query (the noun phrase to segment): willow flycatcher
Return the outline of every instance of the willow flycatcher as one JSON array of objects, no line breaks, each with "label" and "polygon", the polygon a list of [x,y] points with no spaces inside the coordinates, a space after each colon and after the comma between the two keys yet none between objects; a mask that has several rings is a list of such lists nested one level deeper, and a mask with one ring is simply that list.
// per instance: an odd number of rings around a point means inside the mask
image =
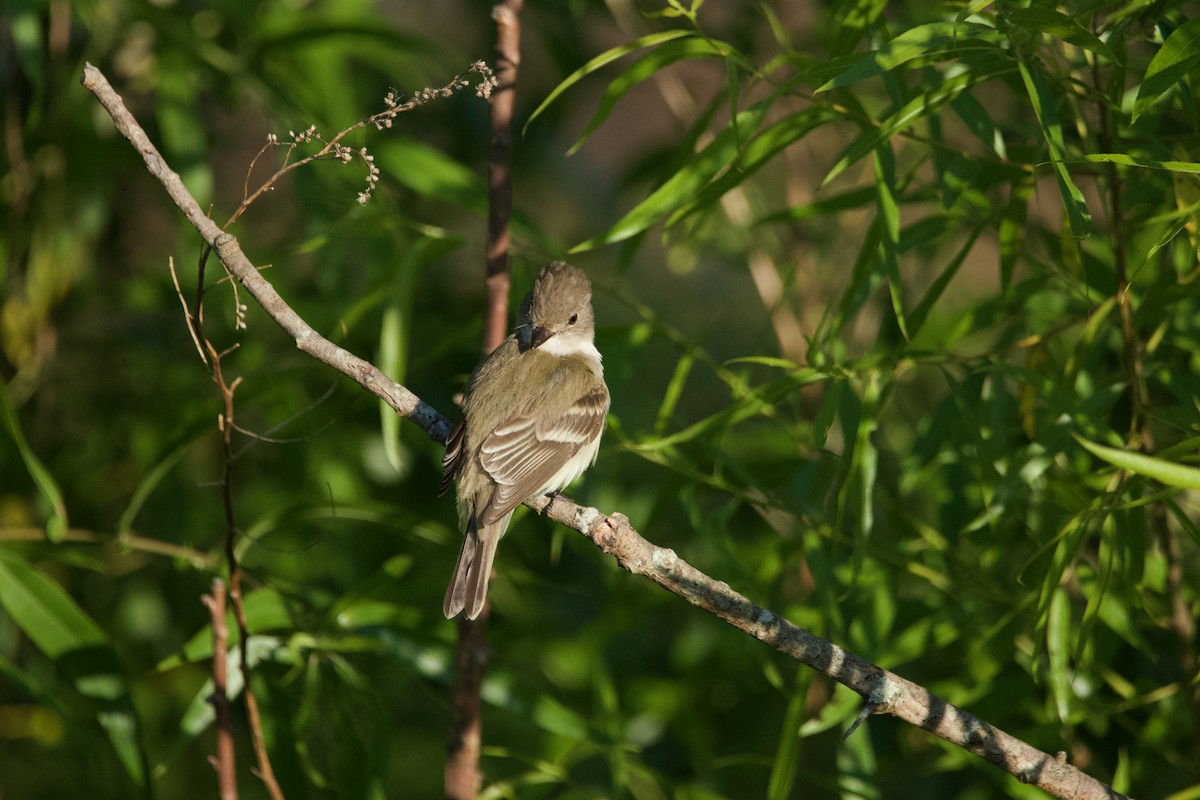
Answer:
[{"label": "willow flycatcher", "polygon": [[582,271],[561,261],[543,267],[521,306],[520,320],[513,333],[479,364],[467,383],[463,416],[450,433],[443,462],[442,494],[456,478],[459,520],[465,536],[444,602],[444,614],[448,619],[464,611],[467,619],[476,619],[483,607],[497,546],[516,507],[528,499],[564,488],[595,462],[610,400],[598,351],[595,346],[590,282]]}]

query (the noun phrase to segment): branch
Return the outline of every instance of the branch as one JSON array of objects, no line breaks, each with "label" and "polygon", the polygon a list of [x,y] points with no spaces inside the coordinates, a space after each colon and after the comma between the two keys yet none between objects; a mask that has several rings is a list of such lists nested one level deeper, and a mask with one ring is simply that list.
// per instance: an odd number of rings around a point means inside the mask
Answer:
[{"label": "branch", "polygon": [[[526,504],[538,513],[585,535],[627,570],[647,578],[746,633],[859,693],[864,699],[863,715],[889,714],[932,733],[983,758],[1018,778],[1055,796],[1075,800],[1118,800],[1124,796],[1066,762],[1065,752],[1049,755],[934,695],[927,690],[789,622],[687,564],[674,551],[654,545],[640,535],[622,514],[606,515],[593,508],[578,505],[565,496],[555,494],[530,500]],[[439,442],[445,440],[449,424],[438,412],[365,361],[323,339],[294,313],[246,258],[231,235],[223,233],[203,214],[176,174],[171,171],[101,73],[89,64],[85,69],[83,84],[93,91],[181,209],[233,274],[285,331],[295,339],[299,348],[357,381]]]},{"label": "branch", "polygon": [[176,205],[222,262],[271,317],[296,343],[298,349],[350,377],[370,392],[383,400],[399,414],[418,425],[437,441],[444,442],[449,430],[449,423],[436,411],[403,386],[393,381],[373,365],[322,337],[285,303],[270,283],[264,279],[245,255],[234,237],[223,232],[203,211],[184,186],[180,178],[168,165],[102,73],[92,65],[86,64],[82,81],[109,113],[120,132],[127,138],[142,157],[149,172],[161,182]]},{"label": "branch", "polygon": [[225,587],[221,578],[213,578],[211,593],[202,596],[202,601],[210,613],[213,636],[213,664],[212,668],[214,689],[209,701],[213,706],[216,719],[216,754],[211,759],[217,775],[220,800],[237,800],[238,795],[236,777],[233,732],[227,688],[227,656],[228,628],[226,618]]},{"label": "branch", "polygon": [[[512,205],[511,162],[512,138],[511,131],[517,70],[520,58],[520,12],[523,0],[504,0],[493,8],[497,39],[496,85],[490,99],[491,140],[488,181],[488,238],[485,267],[487,296],[485,309],[483,351],[488,354],[502,342],[506,334],[510,283],[509,262],[509,223]],[[475,620],[458,619],[454,674],[451,690],[451,727],[444,770],[444,795],[447,800],[474,800],[483,784],[479,763],[482,741],[482,683],[492,653],[486,637],[490,606],[486,598],[482,612]]]}]

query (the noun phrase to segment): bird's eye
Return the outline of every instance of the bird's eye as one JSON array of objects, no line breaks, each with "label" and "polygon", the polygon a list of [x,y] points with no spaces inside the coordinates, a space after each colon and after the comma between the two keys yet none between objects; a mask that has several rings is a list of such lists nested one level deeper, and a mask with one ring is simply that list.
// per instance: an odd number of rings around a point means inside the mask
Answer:
[{"label": "bird's eye", "polygon": [[572,314],[568,321],[569,325],[573,325],[577,323],[578,319],[578,314]]}]

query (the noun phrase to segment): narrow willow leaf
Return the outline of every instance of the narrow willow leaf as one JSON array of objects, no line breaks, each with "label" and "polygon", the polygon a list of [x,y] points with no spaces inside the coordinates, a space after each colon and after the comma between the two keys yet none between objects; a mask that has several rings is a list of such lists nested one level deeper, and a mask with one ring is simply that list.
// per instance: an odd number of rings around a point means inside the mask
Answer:
[{"label": "narrow willow leaf", "polygon": [[827,444],[829,431],[835,421],[841,402],[841,395],[847,388],[847,380],[837,380],[832,382],[826,391],[822,394],[818,410],[813,420],[811,446],[816,450],[823,450]]},{"label": "narrow willow leaf", "polygon": [[973,229],[964,244],[930,286],[925,295],[908,316],[909,331],[914,338],[922,327],[934,305],[942,295],[953,278],[957,275],[960,268],[984,229],[982,225]]},{"label": "narrow willow leaf", "polygon": [[1007,160],[1007,149],[1002,131],[996,124],[982,103],[971,94],[961,94],[950,100],[950,107],[971,132],[988,148],[1000,158]]},{"label": "narrow willow leaf", "polygon": [[1172,516],[1180,526],[1192,539],[1195,544],[1200,546],[1200,529],[1187,513],[1173,500],[1168,499],[1164,502]]},{"label": "narrow willow leaf", "polygon": [[852,268],[850,280],[830,321],[828,331],[823,331],[819,328],[814,340],[836,339],[844,327],[885,279],[883,271],[874,268],[880,240],[880,225],[877,217],[868,227],[861,247]]},{"label": "narrow willow leaf", "polygon": [[628,54],[644,48],[652,47],[672,40],[695,36],[691,31],[677,29],[647,35],[633,41],[608,50],[593,58],[558,84],[531,114],[522,129],[523,135],[532,122],[536,119],[563,93],[584,78],[610,63]]},{"label": "narrow willow leaf", "polygon": [[1132,117],[1133,123],[1164,94],[1185,78],[1194,65],[1200,60],[1200,17],[1195,17],[1172,32],[1148,66],[1138,90]]},{"label": "narrow willow leaf", "polygon": [[1104,153],[1100,154],[1088,154],[1084,156],[1085,161],[1103,163],[1114,163],[1129,166],[1134,166],[1180,173],[1200,175],[1200,163],[1179,161],[1162,161],[1120,153]]},{"label": "narrow willow leaf", "polygon": [[801,731],[807,716],[807,700],[813,671],[801,668],[797,670],[795,682],[791,690],[784,716],[782,729],[779,735],[766,793],[768,800],[785,800],[792,797],[798,762],[801,754]]},{"label": "narrow willow leaf", "polygon": [[1028,207],[1036,186],[1036,176],[1032,173],[1028,173],[1012,183],[1008,201],[1005,205],[999,224],[999,245],[1001,286],[1005,289],[1011,286],[1013,274],[1018,260],[1024,249]]},{"label": "narrow willow leaf", "polygon": [[[244,605],[249,630],[257,636],[268,630],[288,630],[295,627],[295,620],[287,600],[276,591],[268,589],[258,589],[245,594]],[[209,624],[200,629],[174,654],[165,658],[156,665],[155,671],[162,672],[174,669],[184,664],[211,659],[213,653],[212,630]],[[229,641],[232,646],[238,640],[238,627],[234,612],[231,608],[227,613],[227,623],[230,634]]]},{"label": "narrow willow leaf", "polygon": [[72,652],[94,647],[102,647],[107,645],[103,632],[63,589],[23,559],[6,550],[0,550],[0,603],[35,646],[49,657],[55,659]]},{"label": "narrow willow leaf", "polygon": [[71,678],[77,690],[97,704],[97,720],[129,776],[139,787],[145,783],[146,767],[138,732],[138,722],[116,654],[111,648],[102,630],[66,591],[23,559],[8,551],[0,549],[0,605],[35,646],[56,663],[57,667]]},{"label": "narrow willow leaf", "polygon": [[867,376],[857,415],[842,414],[845,440],[854,442],[847,477],[838,491],[835,529],[842,532],[850,525],[854,548],[852,554],[852,572],[856,577],[860,574],[867,555],[867,548],[873,529],[874,489],[877,473],[879,455],[872,438],[878,427],[878,416],[884,391],[883,382],[878,371],[873,371]]},{"label": "narrow willow leaf", "polygon": [[880,254],[883,267],[888,279],[889,292],[895,317],[901,333],[906,341],[910,340],[904,309],[899,264],[900,221],[897,197],[900,193],[896,185],[894,156],[890,144],[885,142],[880,144],[875,150],[875,169],[877,192],[876,202],[880,225]]},{"label": "narrow willow leaf", "polygon": [[1051,92],[1044,73],[1038,65],[1021,59],[1019,63],[1019,70],[1043,132],[1043,136],[1048,145],[1051,162],[1057,176],[1061,195],[1072,234],[1077,239],[1085,237],[1091,232],[1091,219],[1081,192],[1071,178],[1066,166],[1063,133],[1056,108],[1057,100]]},{"label": "narrow willow leaf", "polygon": [[1080,444],[1099,458],[1123,470],[1151,478],[1169,486],[1187,489],[1200,490],[1200,469],[1187,466],[1133,451],[1109,447],[1095,443],[1076,435],[1075,437]]},{"label": "narrow willow leaf", "polygon": [[1007,13],[1005,17],[1008,23],[1023,29],[1035,31],[1055,37],[1061,40],[1098,54],[1109,64],[1119,64],[1120,60],[1116,53],[1103,41],[1085,28],[1077,21],[1055,9],[1043,6],[1031,6],[1025,8],[1015,9]]},{"label": "narrow willow leaf", "polygon": [[[404,256],[395,267],[383,304],[383,312],[379,336],[379,367],[387,376],[400,383],[406,381],[410,336],[409,327],[416,289],[422,266],[454,249],[458,246],[454,239],[422,237],[413,244],[400,237],[396,242]],[[377,403],[380,416],[381,435],[386,456],[393,469],[400,470],[403,466],[403,450],[401,444],[401,419],[390,406],[381,400]]]},{"label": "narrow willow leaf", "polygon": [[380,165],[386,172],[413,192],[424,198],[432,198],[474,209],[483,209],[482,198],[486,195],[483,182],[478,174],[438,149],[427,144],[410,139],[396,138],[388,141],[378,154]]},{"label": "narrow willow leaf", "polygon": [[955,53],[970,49],[996,49],[1006,38],[993,27],[976,23],[935,22],[907,30],[877,49],[866,54],[850,67],[820,86],[816,91],[820,93],[843,87],[865,79],[880,76],[905,63],[921,57],[929,56],[944,60]]},{"label": "narrow willow leaf", "polygon": [[667,227],[671,227],[688,216],[713,205],[726,193],[742,183],[764,166],[780,151],[821,125],[834,119],[835,115],[827,109],[815,107],[800,113],[790,115],[769,126],[743,146],[735,164],[719,175],[697,195],[671,214],[666,223]]},{"label": "narrow willow leaf", "polygon": [[985,8],[993,4],[996,0],[974,0],[963,8],[956,16],[956,21],[960,23],[977,14]]},{"label": "narrow willow leaf", "polygon": [[668,384],[656,418],[655,427],[655,435],[660,436],[664,433],[667,424],[673,414],[681,396],[688,377],[694,364],[694,357],[689,353],[684,353],[677,362],[675,370]]},{"label": "narrow willow leaf", "polygon": [[1115,516],[1108,516],[1102,525],[1098,539],[1098,552],[1097,565],[1100,571],[1095,583],[1085,594],[1087,602],[1080,623],[1073,656],[1076,663],[1081,663],[1085,656],[1085,649],[1091,638],[1092,629],[1101,612],[1116,565],[1118,545],[1112,540],[1117,536]]},{"label": "narrow willow leaf", "polygon": [[802,369],[786,377],[756,388],[748,395],[738,399],[722,410],[676,433],[651,441],[637,444],[635,449],[646,452],[656,451],[689,441],[708,433],[736,423],[758,414],[766,407],[793,393],[796,389],[825,379],[824,375],[812,369]]},{"label": "narrow willow leaf", "polygon": [[1070,604],[1063,588],[1059,587],[1054,592],[1050,605],[1046,629],[1046,643],[1049,673],[1048,677],[1052,696],[1060,720],[1066,722],[1070,719],[1072,710],[1071,679],[1071,670],[1068,656],[1070,651],[1069,641],[1071,625]]},{"label": "narrow willow leaf", "polygon": [[832,196],[771,213],[754,221],[753,226],[768,225],[784,222],[793,222],[833,215],[852,209],[863,207],[873,202],[876,196],[876,189],[872,187],[863,187],[839,193]]},{"label": "narrow willow leaf", "polygon": [[0,420],[14,443],[27,471],[51,510],[51,516],[47,523],[47,536],[53,542],[59,542],[69,525],[67,511],[61,490],[53,476],[29,446],[22,431],[14,409],[11,406],[6,387],[0,383]]},{"label": "narrow willow leaf", "polygon": [[741,144],[737,132],[747,133],[756,130],[773,102],[771,98],[760,102],[742,112],[680,170],[628,213],[609,230],[571,248],[570,253],[577,253],[622,241],[644,231],[661,219],[694,198],[709,182],[737,158]]},{"label": "narrow willow leaf", "polygon": [[666,67],[682,60],[716,57],[726,57],[729,64],[749,69],[746,59],[731,46],[723,42],[695,37],[677,38],[661,43],[650,52],[640,57],[610,81],[591,119],[566,153],[571,156],[578,151],[595,130],[599,128],[609,116],[616,105],[628,92],[646,80],[653,77]]},{"label": "narrow willow leaf", "polygon": [[832,34],[829,48],[831,55],[840,56],[852,52],[865,34],[876,22],[882,14],[887,0],[845,0],[837,4],[837,11],[830,15],[832,26]]},{"label": "narrow willow leaf", "polygon": [[949,77],[937,86],[915,97],[876,126],[868,129],[846,149],[822,181],[822,186],[828,184],[849,167],[871,152],[883,141],[889,139],[939,108],[948,101],[985,81],[1011,71],[1011,64],[998,62],[987,69],[981,68]]},{"label": "narrow willow leaf", "polygon": [[779,368],[789,370],[799,369],[801,365],[791,360],[776,357],[760,356],[748,356],[731,359],[723,363],[727,365],[736,364],[755,364]]},{"label": "narrow willow leaf", "polygon": [[[193,435],[178,445],[146,474],[138,484],[129,501],[118,520],[116,529],[119,536],[127,536],[133,532],[133,521],[153,492],[171,470],[195,443],[197,437]],[[209,433],[207,423],[205,433]]]}]

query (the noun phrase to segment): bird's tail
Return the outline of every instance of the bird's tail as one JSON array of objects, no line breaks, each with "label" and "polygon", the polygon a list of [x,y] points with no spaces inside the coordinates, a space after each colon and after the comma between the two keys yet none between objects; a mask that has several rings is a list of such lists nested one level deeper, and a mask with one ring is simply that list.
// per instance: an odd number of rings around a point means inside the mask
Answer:
[{"label": "bird's tail", "polygon": [[480,528],[473,519],[468,522],[460,551],[444,601],[443,611],[448,620],[464,610],[466,619],[475,620],[481,612],[486,598],[489,581],[498,542],[506,527],[507,517],[503,522]]}]

